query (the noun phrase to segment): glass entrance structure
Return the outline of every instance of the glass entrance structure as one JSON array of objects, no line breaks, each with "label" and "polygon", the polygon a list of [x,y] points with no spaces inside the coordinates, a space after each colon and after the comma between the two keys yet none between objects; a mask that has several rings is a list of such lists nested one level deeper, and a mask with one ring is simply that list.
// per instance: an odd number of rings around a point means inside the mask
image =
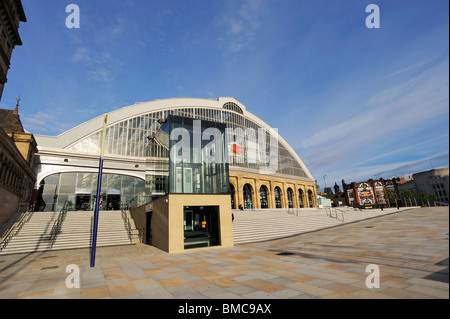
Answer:
[{"label": "glass entrance structure", "polygon": [[[172,195],[192,196],[197,195],[208,195],[212,196],[221,195],[230,196],[230,189],[228,164],[226,160],[228,155],[225,140],[225,125],[211,121],[197,120],[191,118],[169,115],[163,122],[159,131],[149,138],[149,144],[147,150],[147,191],[149,195],[149,203],[153,201],[156,193],[158,198],[167,194],[169,202]],[[202,205],[203,197],[198,197],[198,206],[183,206],[183,227],[184,249],[215,246],[220,244],[220,206]],[[146,228],[154,226],[155,222],[149,221]],[[148,231],[153,234],[153,230]]]}]

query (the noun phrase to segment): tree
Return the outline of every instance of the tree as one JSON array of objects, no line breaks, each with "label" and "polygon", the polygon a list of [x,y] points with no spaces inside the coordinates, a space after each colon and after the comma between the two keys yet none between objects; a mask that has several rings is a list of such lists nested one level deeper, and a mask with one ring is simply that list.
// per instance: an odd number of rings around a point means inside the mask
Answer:
[{"label": "tree", "polygon": [[386,188],[385,193],[386,193],[388,198],[389,198],[389,203],[391,200],[395,200],[396,206],[398,208],[399,208],[398,205],[398,201],[397,203],[398,197],[397,192],[394,190],[387,190]]},{"label": "tree", "polygon": [[411,189],[410,192],[411,197],[413,198],[415,202],[415,206],[417,206],[417,202],[416,199],[417,195],[415,190],[413,189]]},{"label": "tree", "polygon": [[412,199],[415,195],[415,191],[411,189],[407,189],[409,190],[404,190],[401,192],[401,196],[405,201],[406,203],[406,199],[409,199],[410,206],[412,206],[412,204],[411,197]]},{"label": "tree", "polygon": [[423,192],[419,194],[419,198],[421,199],[422,203],[423,206],[425,201],[428,205],[429,208],[430,206],[430,202],[435,202],[437,200],[437,196],[434,194],[430,194],[426,192]]}]

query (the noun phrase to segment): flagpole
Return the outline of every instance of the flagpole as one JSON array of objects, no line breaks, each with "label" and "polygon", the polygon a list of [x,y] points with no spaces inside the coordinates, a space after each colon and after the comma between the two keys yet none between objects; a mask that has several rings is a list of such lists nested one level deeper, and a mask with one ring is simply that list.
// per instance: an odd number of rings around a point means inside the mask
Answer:
[{"label": "flagpole", "polygon": [[105,144],[106,132],[108,115],[107,114],[104,116],[103,131],[101,143],[101,147],[99,164],[98,179],[97,184],[96,201],[94,215],[93,231],[91,256],[91,261],[90,266],[93,267],[95,266],[95,256],[96,252],[97,234],[98,227],[99,207],[101,191],[102,174],[103,166],[103,159]]}]

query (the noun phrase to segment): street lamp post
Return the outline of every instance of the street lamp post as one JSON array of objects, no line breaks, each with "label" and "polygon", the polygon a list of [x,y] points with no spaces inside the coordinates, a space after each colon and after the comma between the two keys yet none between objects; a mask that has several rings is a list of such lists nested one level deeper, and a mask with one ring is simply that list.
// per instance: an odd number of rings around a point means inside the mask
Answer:
[{"label": "street lamp post", "polygon": [[324,193],[326,193],[326,179],[324,178],[328,175],[323,175],[324,183]]}]

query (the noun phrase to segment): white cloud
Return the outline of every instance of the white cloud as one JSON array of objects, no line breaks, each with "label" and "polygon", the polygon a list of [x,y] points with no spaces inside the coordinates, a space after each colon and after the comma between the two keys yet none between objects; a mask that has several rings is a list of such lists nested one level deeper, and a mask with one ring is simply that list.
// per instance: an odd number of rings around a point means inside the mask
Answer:
[{"label": "white cloud", "polygon": [[84,65],[91,64],[92,62],[92,57],[90,54],[90,50],[84,47],[77,47],[77,48],[72,58],[72,62],[75,63],[80,63]]},{"label": "white cloud", "polygon": [[241,51],[246,45],[254,40],[261,27],[262,20],[268,11],[266,10],[267,1],[257,0],[243,0],[240,6],[237,10],[231,10],[222,15],[220,25],[225,26],[226,34],[224,38],[219,39],[219,41],[227,46],[229,52],[234,53]]},{"label": "white cloud", "polygon": [[[431,67],[411,78],[376,93],[369,97],[365,105],[344,108],[346,113],[349,114],[348,119],[342,122],[327,126],[311,136],[304,139],[297,147],[304,148],[310,148],[335,142],[339,140],[350,140],[355,148],[363,148],[367,143],[367,135],[363,132],[376,131],[376,137],[378,141],[384,137],[409,127],[425,129],[427,125],[427,120],[448,114],[448,101],[449,97],[448,86],[448,59],[439,64]],[[377,142],[372,139],[371,143]]]}]

